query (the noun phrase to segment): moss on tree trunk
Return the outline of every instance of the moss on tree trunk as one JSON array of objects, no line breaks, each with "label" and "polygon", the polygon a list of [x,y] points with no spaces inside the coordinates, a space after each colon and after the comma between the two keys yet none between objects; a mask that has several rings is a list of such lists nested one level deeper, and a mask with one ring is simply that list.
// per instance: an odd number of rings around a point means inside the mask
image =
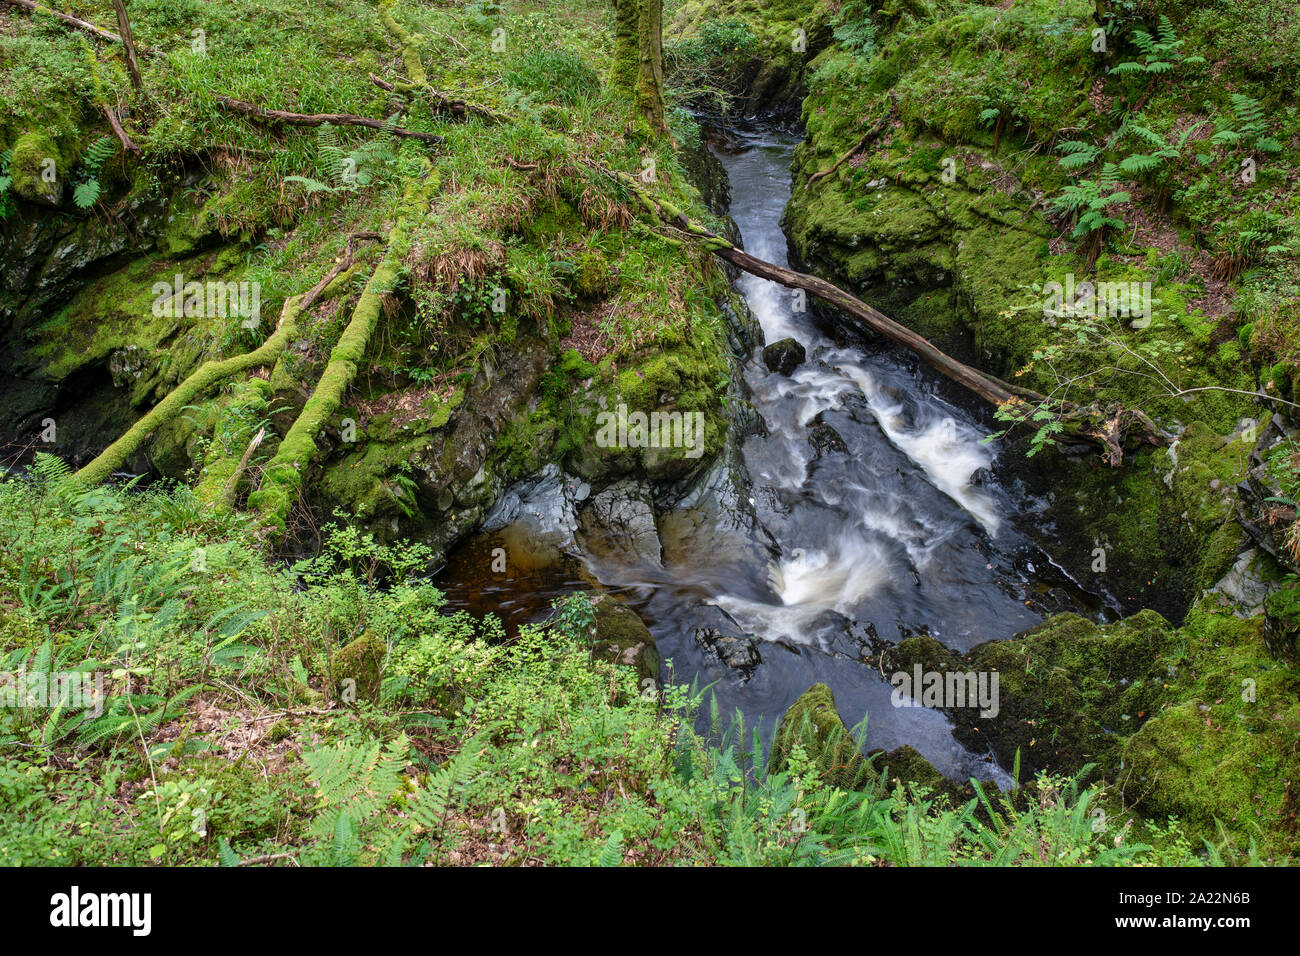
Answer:
[{"label": "moss on tree trunk", "polygon": [[662,0],[615,0],[616,17],[614,59],[611,79],[615,87],[632,94],[639,118],[644,120],[653,135],[662,135],[667,131],[663,95],[662,46]]},{"label": "moss on tree trunk", "polygon": [[422,216],[440,180],[430,171],[425,180],[410,186],[405,211],[392,230],[385,256],[367,283],[353,311],[352,316],[334,348],[312,395],[282,441],[274,457],[265,467],[260,488],[249,496],[248,508],[259,513],[261,521],[277,536],[283,533],[286,517],[300,490],[303,478],[318,450],[315,438],[341,404],[343,396],[354,380],[376,327],[382,306],[381,296],[393,288],[399,275],[410,225]]}]

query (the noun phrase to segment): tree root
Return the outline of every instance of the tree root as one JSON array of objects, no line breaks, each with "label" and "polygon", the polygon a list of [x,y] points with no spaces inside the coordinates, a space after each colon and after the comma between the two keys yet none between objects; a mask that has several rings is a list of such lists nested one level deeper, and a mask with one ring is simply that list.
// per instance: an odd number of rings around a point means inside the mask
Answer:
[{"label": "tree root", "polygon": [[430,197],[439,184],[436,176],[429,176],[422,183],[412,185],[408,193],[406,211],[391,231],[385,257],[372,275],[354,308],[351,319],[341,335],[312,394],[280,444],[275,456],[264,468],[261,486],[248,497],[249,508],[256,511],[263,526],[274,537],[282,536],[285,528],[285,521],[302,485],[304,475],[318,451],[316,437],[340,405],[344,395],[354,380],[377,324],[381,309],[381,296],[391,289],[401,270],[400,251],[404,246],[411,222],[423,216]]},{"label": "tree root", "polygon": [[346,268],[350,267],[353,258],[352,241],[350,236],[346,254],[317,285],[304,295],[291,297],[284,302],[276,330],[257,348],[250,352],[224,359],[205,362],[99,455],[75,473],[75,479],[84,486],[99,484],[121,469],[159,427],[174,418],[204,392],[229,377],[256,367],[273,364],[296,334],[298,317],[311,307],[324,289]]}]

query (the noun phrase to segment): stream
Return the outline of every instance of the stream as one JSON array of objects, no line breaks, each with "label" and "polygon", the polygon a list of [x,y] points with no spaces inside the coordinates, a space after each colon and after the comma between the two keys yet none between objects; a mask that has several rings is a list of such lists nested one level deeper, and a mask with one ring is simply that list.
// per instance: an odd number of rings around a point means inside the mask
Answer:
[{"label": "stream", "polygon": [[[453,552],[439,581],[453,609],[498,613],[510,625],[544,617],[550,600],[594,578],[639,612],[658,642],[666,680],[710,684],[721,714],[739,712],[768,739],[787,707],[814,683],[828,684],[848,725],[867,718],[866,747],[889,750],[909,743],[949,777],[1011,781],[987,755],[968,752],[953,739],[948,719],[939,710],[891,705],[893,688],[871,659],[874,648],[925,632],[959,652],[990,639],[1005,639],[1061,609],[1098,616],[1099,603],[1076,587],[1021,529],[1034,520],[1036,502],[992,477],[998,443],[985,441],[990,430],[936,375],[899,351],[876,343],[845,341],[818,323],[791,291],[745,273],[737,282],[768,343],[794,337],[807,355],[789,377],[767,370],[758,347],[745,366],[745,379],[762,424],[692,486],[667,498],[629,481],[597,496],[557,470],[508,493],[476,535]],[[779,225],[790,191],[789,167],[797,139],[777,133],[730,131],[713,146],[731,179],[733,217],[750,254],[787,265],[786,239]],[[488,572],[493,547],[506,547],[514,573],[506,579]]]}]

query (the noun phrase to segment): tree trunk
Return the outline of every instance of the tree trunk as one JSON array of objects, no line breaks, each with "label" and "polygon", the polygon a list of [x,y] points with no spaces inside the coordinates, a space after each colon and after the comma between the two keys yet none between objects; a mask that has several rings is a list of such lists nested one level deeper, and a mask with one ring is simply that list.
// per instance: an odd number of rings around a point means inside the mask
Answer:
[{"label": "tree trunk", "polygon": [[645,121],[653,135],[663,135],[667,130],[663,97],[662,42],[662,0],[615,0],[616,19],[614,57],[612,80],[615,86],[631,94],[639,117]]},{"label": "tree trunk", "polygon": [[132,85],[138,91],[144,89],[138,63],[137,51],[124,0],[112,0],[115,11],[121,39],[125,49],[127,67]]}]

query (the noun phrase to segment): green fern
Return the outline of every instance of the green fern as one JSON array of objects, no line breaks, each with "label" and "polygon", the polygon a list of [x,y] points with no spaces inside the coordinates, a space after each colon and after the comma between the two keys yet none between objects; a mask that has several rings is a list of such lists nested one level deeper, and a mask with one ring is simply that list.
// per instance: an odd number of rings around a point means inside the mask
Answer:
[{"label": "green fern", "polygon": [[74,203],[81,209],[88,209],[97,203],[102,192],[99,180],[99,174],[105,162],[116,153],[117,142],[112,137],[102,136],[90,145],[82,155],[81,165],[88,178],[74,189]]},{"label": "green fern", "polygon": [[616,830],[610,834],[603,846],[599,856],[597,865],[603,868],[615,867],[620,866],[623,860],[623,854],[624,838],[622,832]]}]

